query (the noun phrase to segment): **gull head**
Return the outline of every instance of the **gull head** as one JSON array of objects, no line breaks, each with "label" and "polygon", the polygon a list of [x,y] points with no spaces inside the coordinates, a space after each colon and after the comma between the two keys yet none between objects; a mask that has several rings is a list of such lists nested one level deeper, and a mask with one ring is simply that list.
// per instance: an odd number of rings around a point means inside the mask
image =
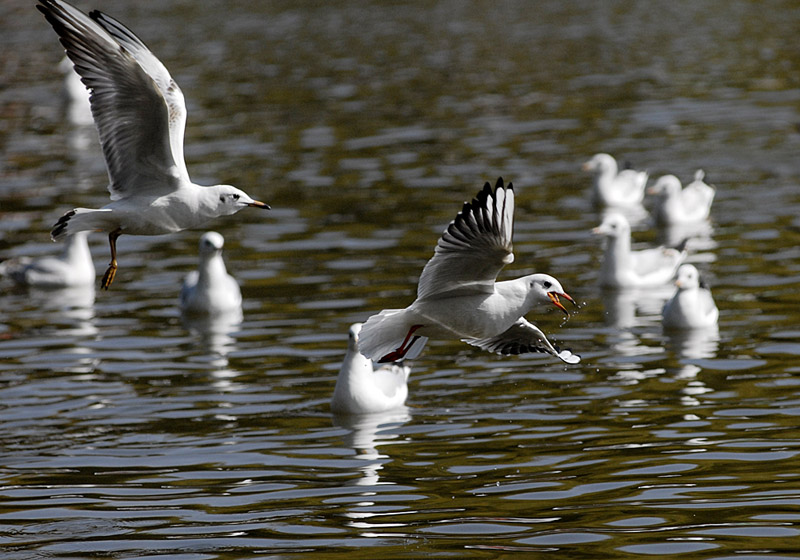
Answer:
[{"label": "gull head", "polygon": [[667,197],[678,196],[682,188],[679,179],[673,175],[665,175],[660,177],[654,185],[647,190],[648,194],[655,195],[661,195]]},{"label": "gull head", "polygon": [[563,311],[569,318],[569,313],[559,299],[562,298],[570,302],[577,307],[575,300],[565,292],[559,281],[553,277],[546,274],[534,274],[527,277],[529,292],[529,297],[536,303],[551,303]]},{"label": "gull head", "polygon": [[222,235],[213,231],[209,231],[202,235],[199,242],[199,251],[200,255],[207,258],[221,252],[224,245],[224,239]]},{"label": "gull head", "polygon": [[214,191],[213,193],[216,197],[216,203],[217,215],[221,216],[234,214],[240,210],[248,206],[264,209],[270,209],[269,204],[254,200],[243,191],[235,187],[228,185],[218,185],[214,187],[210,187]]},{"label": "gull head", "polygon": [[679,290],[695,289],[700,287],[700,279],[698,270],[692,264],[684,264],[678,269],[677,278],[675,284]]},{"label": "gull head", "polygon": [[626,235],[630,236],[630,226],[628,221],[621,213],[610,213],[605,217],[600,225],[592,230],[592,233],[596,235],[603,235],[607,237],[616,238],[621,237]]},{"label": "gull head", "polygon": [[349,330],[348,341],[348,349],[354,352],[358,352],[358,337],[362,327],[362,323],[355,323],[350,326]]},{"label": "gull head", "polygon": [[594,155],[591,159],[582,165],[582,170],[586,172],[591,172],[601,174],[610,172],[616,174],[617,168],[616,160],[610,155],[605,153],[599,153]]}]

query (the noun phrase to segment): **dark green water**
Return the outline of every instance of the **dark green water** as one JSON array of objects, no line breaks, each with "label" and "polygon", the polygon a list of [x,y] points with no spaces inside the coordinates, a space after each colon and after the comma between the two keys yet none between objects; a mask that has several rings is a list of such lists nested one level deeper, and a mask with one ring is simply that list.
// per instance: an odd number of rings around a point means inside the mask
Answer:
[{"label": "dark green water", "polygon": [[[182,277],[195,266],[198,230],[155,238],[120,238],[120,270],[111,292],[61,294],[0,287],[0,552],[3,558],[342,558],[530,558],[787,558],[800,553],[800,380],[800,249],[800,92],[799,9],[792,2],[412,2],[187,2],[145,3],[122,1],[92,3],[129,25],[159,56],[183,88],[189,110],[186,153],[190,175],[199,183],[231,182],[274,206],[271,214],[245,212],[209,225],[225,236],[228,268],[241,282],[246,305],[241,330],[209,339],[182,324],[176,303]],[[543,357],[499,358],[455,342],[434,342],[413,365],[407,411],[345,423],[327,411],[349,324],[383,308],[407,306],[439,233],[465,200],[499,175],[514,183],[517,194],[515,261],[502,278],[547,270],[584,306],[566,323],[555,310],[536,317],[542,328],[585,359],[570,368]],[[72,206],[98,207],[107,201],[105,169],[92,136],[84,143],[62,115],[58,39],[31,3],[0,4],[0,256],[54,253],[47,232],[57,217]],[[719,337],[667,337],[657,316],[666,293],[606,293],[596,287],[601,245],[589,232],[599,222],[580,165],[600,150],[659,176],[671,172],[688,182],[698,167],[717,188],[711,234],[691,256],[711,282],[721,312]],[[100,234],[90,240],[98,271],[109,260],[106,240]],[[633,234],[642,246],[656,240],[657,232],[643,224]]]}]

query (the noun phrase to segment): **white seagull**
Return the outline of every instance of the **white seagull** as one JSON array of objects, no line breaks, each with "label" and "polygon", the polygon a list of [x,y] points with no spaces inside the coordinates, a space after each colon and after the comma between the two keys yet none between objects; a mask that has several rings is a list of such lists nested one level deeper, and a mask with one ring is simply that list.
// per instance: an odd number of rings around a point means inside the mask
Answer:
[{"label": "white seagull", "polygon": [[227,271],[222,255],[224,240],[223,236],[216,232],[211,231],[203,234],[199,242],[199,269],[189,273],[184,281],[180,295],[180,305],[183,312],[198,315],[216,315],[238,311],[241,313],[242,297],[238,282]]},{"label": "white seagull", "polygon": [[392,363],[375,370],[372,361],[361,354],[359,350],[359,334],[362,327],[362,323],[354,323],[349,330],[348,348],[338,375],[331,403],[332,412],[343,414],[369,414],[386,411],[400,407],[404,404],[408,394],[407,382],[410,372],[409,366]]},{"label": "white seagull", "polygon": [[620,213],[611,213],[605,217],[601,225],[592,230],[595,235],[602,235],[607,238],[604,256],[600,271],[600,284],[605,287],[620,288],[648,287],[669,284],[680,265],[686,257],[686,252],[671,248],[660,247],[636,251],[631,251],[631,230],[628,220]]},{"label": "white seagull", "polygon": [[628,207],[640,205],[644,197],[646,184],[648,179],[648,173],[644,171],[637,171],[630,169],[624,169],[618,172],[618,166],[616,161],[611,155],[603,153],[597,153],[590,160],[584,163],[582,167],[584,171],[593,173],[593,199],[596,204],[614,207]]},{"label": "white seagull", "polygon": [[656,221],[663,225],[677,225],[701,222],[709,217],[711,207],[715,194],[715,189],[703,181],[705,173],[699,169],[695,174],[694,181],[683,189],[678,178],[673,175],[666,175],[659,178],[653,186],[648,189],[648,194],[656,195],[654,213]]},{"label": "white seagull", "polygon": [[60,256],[50,256],[33,259],[26,257],[11,259],[0,263],[0,276],[6,276],[12,279],[16,284],[42,288],[59,288],[83,286],[91,286],[95,279],[95,270],[87,240],[88,232],[78,232],[68,238]]},{"label": "white seagull", "polygon": [[678,271],[678,277],[675,283],[678,288],[672,298],[667,301],[662,311],[662,325],[668,329],[699,329],[717,326],[719,313],[709,289],[702,284],[697,270],[692,264],[683,264]]},{"label": "white seagull", "polygon": [[542,331],[522,316],[539,303],[552,303],[569,315],[559,298],[575,303],[556,279],[545,274],[535,274],[508,281],[496,282],[497,275],[504,266],[513,262],[512,242],[514,203],[514,191],[511,183],[505,186],[501,177],[493,189],[488,182],[473,200],[464,204],[463,209],[444,231],[431,258],[423,269],[419,282],[416,300],[408,308],[384,310],[368,319],[361,330],[360,349],[366,357],[376,359],[379,363],[392,362],[418,355],[428,338],[458,339],[491,352],[506,355],[533,352],[549,353],[567,363],[576,364],[581,358],[567,350],[560,350],[553,346]]},{"label": "white seagull", "polygon": [[108,233],[112,259],[100,285],[105,290],[112,284],[117,269],[116,240],[121,234],[142,235],[159,235],[196,227],[213,218],[233,214],[247,206],[269,209],[267,204],[254,200],[244,192],[230,185],[200,186],[191,182],[184,160],[183,145],[186,111],[183,94],[164,66],[134,34],[119,22],[96,10],[87,15],[61,0],[41,0],[38,8],[53,27],[82,80],[91,93],[91,107],[109,173],[109,189],[112,202],[100,209],[76,208],[63,215],[54,226],[50,236],[55,240],[83,231],[100,230]]}]

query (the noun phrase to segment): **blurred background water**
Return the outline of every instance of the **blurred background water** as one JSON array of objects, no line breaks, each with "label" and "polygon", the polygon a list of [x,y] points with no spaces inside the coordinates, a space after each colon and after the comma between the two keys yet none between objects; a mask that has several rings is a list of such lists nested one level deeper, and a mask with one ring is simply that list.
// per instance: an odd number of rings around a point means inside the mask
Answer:
[{"label": "blurred background water", "polygon": [[[2,285],[0,309],[0,556],[10,558],[235,558],[247,553],[276,558],[491,558],[549,552],[559,557],[784,558],[800,551],[800,381],[800,295],[800,165],[800,52],[796,48],[800,9],[795,2],[471,2],[101,1],[79,3],[83,9],[101,8],[133,29],[168,67],[187,98],[186,157],[191,176],[198,183],[231,182],[274,207],[270,214],[250,210],[209,225],[226,237],[225,260],[243,287],[244,321],[229,332],[210,333],[181,319],[176,303],[182,277],[196,266],[198,230],[161,237],[121,237],[118,278],[110,291],[43,292]],[[442,229],[482,184],[502,175],[517,191],[515,262],[501,278],[547,270],[584,306],[566,323],[555,309],[535,316],[554,340],[582,355],[582,364],[568,367],[540,356],[500,358],[456,342],[433,342],[413,365],[407,409],[376,417],[333,419],[328,407],[350,323],[413,300],[417,278]],[[57,253],[47,234],[55,219],[74,206],[99,207],[107,201],[105,169],[93,130],[69,125],[65,115],[58,64],[63,55],[54,33],[30,2],[0,3],[0,256]],[[691,256],[710,282],[721,311],[719,336],[665,336],[658,311],[671,290],[613,293],[596,286],[601,244],[589,231],[599,223],[580,164],[602,150],[649,172],[652,178],[671,172],[687,183],[699,167],[717,188],[711,231]],[[90,239],[99,272],[110,258],[104,235]],[[655,242],[658,234],[645,220],[634,229],[636,245]]]}]

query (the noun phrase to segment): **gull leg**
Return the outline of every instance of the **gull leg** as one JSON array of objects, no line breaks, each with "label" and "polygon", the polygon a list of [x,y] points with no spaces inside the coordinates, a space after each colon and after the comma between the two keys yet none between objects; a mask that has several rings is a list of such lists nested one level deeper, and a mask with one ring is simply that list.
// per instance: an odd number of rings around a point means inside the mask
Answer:
[{"label": "gull leg", "polygon": [[412,337],[413,333],[424,325],[419,324],[417,325],[413,325],[409,330],[401,345],[395,350],[384,356],[378,360],[378,363],[382,363],[395,362],[403,359],[407,352],[420,337],[419,335]]},{"label": "gull leg", "polygon": [[109,240],[111,252],[111,261],[101,281],[101,288],[107,291],[113,281],[117,270],[116,249],[116,241],[122,232],[121,228],[117,228],[109,234]]}]

